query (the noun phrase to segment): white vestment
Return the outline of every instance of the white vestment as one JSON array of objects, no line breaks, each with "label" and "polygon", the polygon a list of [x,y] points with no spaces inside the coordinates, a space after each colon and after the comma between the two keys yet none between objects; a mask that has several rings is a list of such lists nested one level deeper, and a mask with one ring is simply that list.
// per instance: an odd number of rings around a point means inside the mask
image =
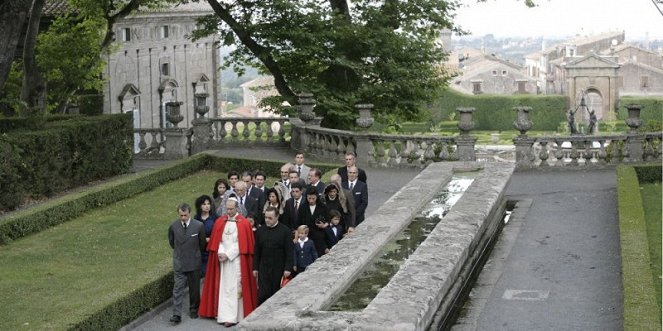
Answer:
[{"label": "white vestment", "polygon": [[239,255],[238,231],[236,222],[228,221],[225,226],[218,252],[219,254],[224,252],[229,259],[220,263],[220,276],[219,299],[217,319],[218,323],[237,323],[243,319],[243,306],[240,294],[241,290],[240,279],[241,281],[241,271]]}]

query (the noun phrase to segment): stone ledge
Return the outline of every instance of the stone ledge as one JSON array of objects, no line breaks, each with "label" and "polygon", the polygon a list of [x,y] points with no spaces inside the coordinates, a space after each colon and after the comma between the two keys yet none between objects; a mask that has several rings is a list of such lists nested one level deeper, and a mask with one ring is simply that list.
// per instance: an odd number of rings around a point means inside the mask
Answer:
[{"label": "stone ledge", "polygon": [[[469,162],[432,163],[361,224],[354,233],[337,244],[330,254],[325,255],[256,310],[237,326],[243,330],[298,330],[303,329],[352,330],[415,330],[424,329],[431,323],[435,313],[448,292],[458,286],[454,285],[466,262],[476,257],[473,250],[483,238],[483,234],[490,228],[495,228],[494,215],[503,203],[503,193],[515,166],[507,164],[485,164]],[[325,311],[351,284],[363,270],[364,266],[381,251],[382,247],[404,229],[418,213],[449,181],[455,169],[483,168],[483,172],[470,187],[459,201],[426,239],[401,267],[391,280],[363,311],[355,312]]]}]

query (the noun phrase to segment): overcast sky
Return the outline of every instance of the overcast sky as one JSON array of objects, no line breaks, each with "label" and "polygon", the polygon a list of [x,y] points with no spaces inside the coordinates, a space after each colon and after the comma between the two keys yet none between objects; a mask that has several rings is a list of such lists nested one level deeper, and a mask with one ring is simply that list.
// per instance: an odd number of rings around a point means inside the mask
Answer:
[{"label": "overcast sky", "polygon": [[[611,31],[626,31],[626,40],[644,39],[648,32],[650,40],[663,39],[663,17],[651,0],[534,0],[538,7],[528,9],[521,0],[488,0],[482,3],[478,3],[474,0],[461,0],[464,5],[456,11],[455,22],[465,29],[471,31],[473,36],[481,36],[491,33],[497,37],[536,37],[540,36],[557,37],[573,36],[577,34],[585,35]],[[663,5],[658,6],[663,10]]]}]

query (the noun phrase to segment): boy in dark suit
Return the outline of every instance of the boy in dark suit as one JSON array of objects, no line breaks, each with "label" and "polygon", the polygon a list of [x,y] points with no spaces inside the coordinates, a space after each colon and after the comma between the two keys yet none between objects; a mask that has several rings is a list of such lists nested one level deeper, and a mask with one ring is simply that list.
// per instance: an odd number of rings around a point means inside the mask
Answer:
[{"label": "boy in dark suit", "polygon": [[307,267],[315,261],[318,257],[313,241],[308,239],[309,228],[305,225],[302,225],[297,228],[297,240],[294,244],[294,254],[295,262],[293,268],[296,274],[303,272]]},{"label": "boy in dark suit", "polygon": [[169,228],[168,233],[169,244],[173,249],[173,265],[174,275],[173,298],[173,315],[170,320],[171,323],[178,324],[181,322],[181,314],[183,303],[184,290],[188,284],[190,301],[190,318],[198,318],[197,312],[200,301],[200,278],[202,254],[206,247],[206,240],[205,229],[203,223],[190,217],[191,212],[191,208],[187,203],[183,203],[177,207],[179,218],[172,223]]},{"label": "boy in dark suit", "polygon": [[337,210],[329,210],[330,225],[325,228],[325,231],[328,244],[329,247],[333,247],[343,236],[344,232],[343,226],[340,223],[342,217],[341,213]]}]

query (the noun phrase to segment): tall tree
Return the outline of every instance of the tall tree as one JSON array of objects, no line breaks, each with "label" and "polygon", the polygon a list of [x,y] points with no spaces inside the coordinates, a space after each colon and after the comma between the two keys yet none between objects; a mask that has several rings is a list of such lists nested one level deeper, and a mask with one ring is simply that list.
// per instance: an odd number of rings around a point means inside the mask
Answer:
[{"label": "tall tree", "polygon": [[23,81],[21,95],[21,99],[30,111],[41,113],[45,112],[46,104],[46,83],[38,68],[35,53],[41,18],[41,14],[46,0],[34,0],[30,11],[30,15],[27,29],[23,47]]},{"label": "tall tree", "polygon": [[199,36],[211,33],[220,33],[224,45],[235,45],[235,49],[226,59],[225,64],[239,69],[246,65],[254,66],[273,76],[276,88],[281,96],[267,101],[276,108],[286,99],[292,104],[296,92],[313,92],[318,102],[316,112],[325,118],[323,124],[332,127],[347,127],[355,117],[353,105],[357,103],[374,103],[377,116],[389,113],[404,118],[416,117],[422,104],[432,99],[448,79],[439,65],[446,55],[438,39],[443,28],[455,29],[451,21],[453,11],[457,5],[456,0],[359,0],[355,1],[339,0],[318,1],[314,0],[264,0],[222,1],[208,0],[216,15],[204,19],[204,29],[194,35]]},{"label": "tall tree", "polygon": [[32,6],[32,0],[0,0],[0,91],[2,90],[7,79],[11,68],[17,46],[19,43],[23,28],[28,16],[30,10]]}]

